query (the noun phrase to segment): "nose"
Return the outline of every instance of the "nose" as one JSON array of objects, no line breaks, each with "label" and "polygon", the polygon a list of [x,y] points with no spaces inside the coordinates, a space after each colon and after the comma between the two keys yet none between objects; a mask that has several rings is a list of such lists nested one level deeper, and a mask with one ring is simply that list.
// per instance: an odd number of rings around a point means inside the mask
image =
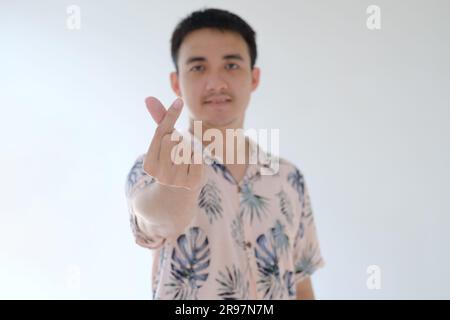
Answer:
[{"label": "nose", "polygon": [[228,89],[227,83],[223,80],[219,74],[210,74],[206,82],[206,91],[209,92],[221,92]]}]

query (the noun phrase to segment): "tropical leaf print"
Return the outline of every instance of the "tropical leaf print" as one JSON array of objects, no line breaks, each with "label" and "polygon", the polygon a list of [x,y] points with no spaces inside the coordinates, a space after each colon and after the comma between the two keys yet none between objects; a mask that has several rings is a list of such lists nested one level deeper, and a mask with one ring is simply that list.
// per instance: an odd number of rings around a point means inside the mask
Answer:
[{"label": "tropical leaf print", "polygon": [[255,215],[260,221],[263,214],[267,214],[268,203],[268,199],[266,197],[259,195],[253,193],[252,188],[252,184],[244,183],[241,189],[241,210],[240,214],[244,217],[250,217],[251,224]]},{"label": "tropical leaf print", "polygon": [[305,226],[303,220],[303,218],[301,218],[299,223],[297,232],[295,237],[294,244],[294,250],[296,250],[299,245],[304,237],[305,233]]},{"label": "tropical leaf print", "polygon": [[301,221],[299,225],[299,231],[298,236],[299,234],[300,239],[303,239],[305,231],[305,229],[303,221]]},{"label": "tropical leaf print", "polygon": [[241,271],[234,265],[230,268],[227,266],[224,272],[219,271],[219,275],[216,279],[219,285],[218,290],[218,295],[225,300],[237,300],[248,299],[248,289],[249,285],[248,280],[246,280]]},{"label": "tropical leaf print", "polygon": [[258,286],[258,290],[263,292],[264,298],[273,299],[283,298],[288,288],[285,281],[288,281],[284,277],[289,277],[283,274],[283,279],[281,278],[279,262],[282,256],[289,252],[289,238],[285,232],[285,226],[278,220],[276,220],[274,227],[270,228],[267,234],[263,234],[258,237],[256,242],[255,253],[259,275]]},{"label": "tropical leaf print", "polygon": [[231,234],[237,246],[243,249],[245,249],[245,240],[243,226],[242,216],[238,214],[232,221],[231,226]]},{"label": "tropical leaf print", "polygon": [[261,173],[259,170],[247,177],[245,175],[244,178],[246,182],[247,183],[251,185],[255,182],[261,180]]},{"label": "tropical leaf print", "polygon": [[286,270],[283,276],[283,280],[285,288],[289,297],[291,297],[295,296],[296,292],[295,287],[294,289],[293,272],[291,271]]},{"label": "tropical leaf print", "polygon": [[146,187],[146,186],[155,182],[155,179],[146,173],[143,169],[144,154],[139,156],[130,170],[127,176],[127,180],[125,189],[126,191],[126,195],[129,196],[134,189],[140,189]]},{"label": "tropical leaf print", "polygon": [[231,174],[224,165],[220,163],[215,160],[213,160],[211,164],[212,167],[216,173],[221,173],[224,178],[228,181],[233,184],[237,183]]},{"label": "tropical leaf print", "polygon": [[163,246],[159,253],[158,271],[156,275],[155,276],[153,283],[152,294],[154,300],[157,300],[158,298],[156,295],[156,291],[161,279],[161,274],[163,267],[164,262],[166,258],[165,255],[166,255],[166,251],[165,246]]},{"label": "tropical leaf print", "polygon": [[306,219],[308,225],[310,225],[314,221],[312,208],[310,202],[309,196],[306,196],[302,212],[302,216]]},{"label": "tropical leaf print", "polygon": [[210,223],[222,216],[223,210],[221,204],[221,196],[220,191],[215,184],[214,181],[211,180],[203,186],[199,196],[198,203],[199,207],[204,210],[208,218]]},{"label": "tropical leaf print", "polygon": [[278,220],[276,220],[275,226],[271,229],[271,233],[274,240],[274,243],[276,247],[280,253],[285,253],[288,251],[289,247],[289,238],[285,233],[285,225],[284,225]]},{"label": "tropical leaf print", "polygon": [[293,212],[292,205],[285,191],[283,189],[275,195],[278,195],[281,213],[286,217],[287,222],[291,224],[293,221]]},{"label": "tropical leaf print", "polygon": [[199,289],[207,279],[209,274],[208,269],[210,262],[210,251],[208,238],[204,232],[199,227],[191,227],[187,233],[179,236],[177,240],[177,244],[172,251],[171,270],[171,282],[165,285],[170,287],[167,293],[172,295],[173,299],[197,299],[197,294]]},{"label": "tropical leaf print", "polygon": [[300,202],[303,203],[304,195],[304,178],[300,171],[296,168],[288,174],[288,178],[287,179],[295,190],[297,191],[299,198]]},{"label": "tropical leaf print", "polygon": [[257,281],[258,291],[262,291],[264,299],[276,299],[281,297],[283,292],[282,284],[280,279],[279,260],[278,253],[275,245],[272,239],[267,239],[266,235],[262,234],[257,239],[257,245],[255,248],[255,253],[259,277]]},{"label": "tropical leaf print", "polygon": [[298,274],[303,273],[306,275],[311,275],[314,271],[316,267],[319,263],[321,258],[320,257],[317,253],[318,248],[312,245],[314,244],[310,243],[309,243],[302,252],[301,256],[295,264],[295,274]]}]

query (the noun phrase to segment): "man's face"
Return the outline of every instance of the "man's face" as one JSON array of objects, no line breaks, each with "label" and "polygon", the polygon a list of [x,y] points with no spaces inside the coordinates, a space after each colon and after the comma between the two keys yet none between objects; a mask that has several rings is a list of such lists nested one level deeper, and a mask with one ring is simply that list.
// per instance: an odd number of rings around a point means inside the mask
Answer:
[{"label": "man's face", "polygon": [[181,45],[178,58],[179,73],[172,72],[171,77],[172,87],[176,94],[184,99],[190,110],[193,120],[203,120],[203,126],[217,128],[238,128],[243,126],[245,111],[249,102],[251,93],[257,87],[259,80],[259,68],[251,69],[249,52],[246,42],[239,34],[232,32],[222,32],[218,30],[205,28],[191,32],[186,36]]}]

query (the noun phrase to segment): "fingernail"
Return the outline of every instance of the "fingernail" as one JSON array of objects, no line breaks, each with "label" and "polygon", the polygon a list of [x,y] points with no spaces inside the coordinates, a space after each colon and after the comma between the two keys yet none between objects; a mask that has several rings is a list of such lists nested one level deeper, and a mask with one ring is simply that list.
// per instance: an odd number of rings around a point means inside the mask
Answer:
[{"label": "fingernail", "polygon": [[183,104],[183,102],[181,98],[177,98],[177,99],[174,103],[174,108],[178,110],[180,110],[182,108]]}]

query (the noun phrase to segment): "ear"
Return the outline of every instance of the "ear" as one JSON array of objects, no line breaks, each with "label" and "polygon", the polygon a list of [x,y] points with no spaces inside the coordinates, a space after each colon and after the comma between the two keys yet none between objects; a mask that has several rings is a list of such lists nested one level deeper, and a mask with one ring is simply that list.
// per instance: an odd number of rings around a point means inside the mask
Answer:
[{"label": "ear", "polygon": [[182,97],[179,83],[178,75],[175,71],[170,73],[170,80],[172,89],[174,92],[178,97]]},{"label": "ear", "polygon": [[260,80],[260,68],[256,67],[254,67],[252,71],[252,91],[253,91],[258,87]]}]

